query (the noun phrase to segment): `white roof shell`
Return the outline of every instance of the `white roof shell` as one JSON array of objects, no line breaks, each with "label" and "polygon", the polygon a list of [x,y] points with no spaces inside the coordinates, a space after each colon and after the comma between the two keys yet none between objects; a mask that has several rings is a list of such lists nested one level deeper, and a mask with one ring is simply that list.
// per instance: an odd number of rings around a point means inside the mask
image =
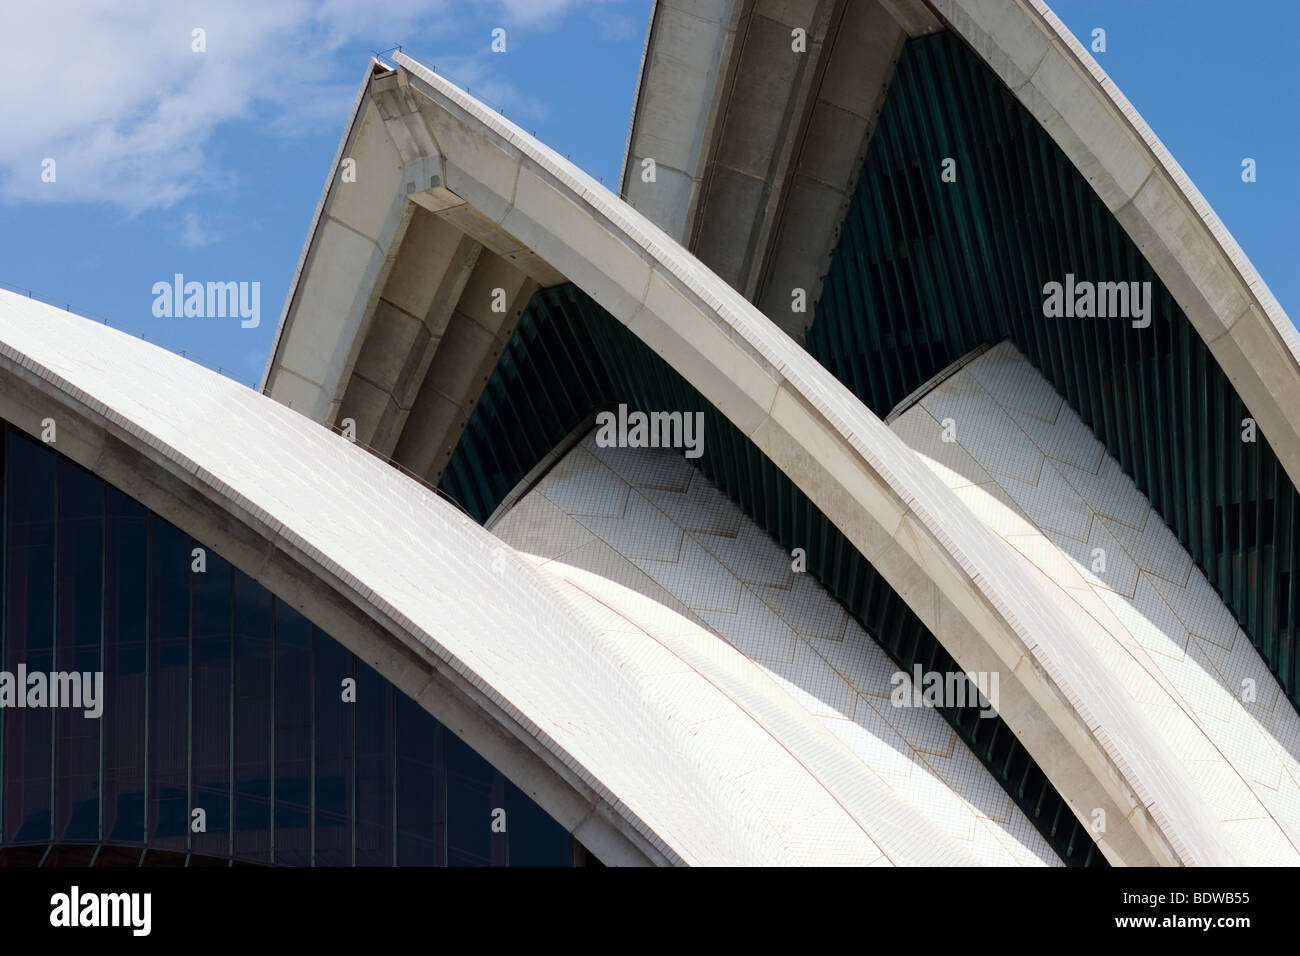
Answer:
[{"label": "white roof shell", "polygon": [[[396,135],[404,166],[393,178],[394,190],[366,201],[353,215],[373,220],[372,248],[361,276],[341,276],[352,265],[311,236],[303,256],[327,277],[315,292],[320,301],[336,299],[335,284],[354,305],[348,325],[321,336],[314,316],[285,314],[276,348],[297,336],[335,349],[319,366],[328,382],[296,407],[323,408],[346,364],[339,351],[359,335],[363,312],[356,307],[389,247],[396,211],[409,199],[431,208],[462,201],[594,298],[685,376],[799,485],[885,577],[965,668],[1006,672],[1001,713],[1083,820],[1100,807],[1113,824],[1098,842],[1113,863],[1241,863],[1222,824],[1201,794],[1187,784],[1178,758],[1090,646],[1085,630],[1061,615],[1039,577],[1000,550],[990,532],[883,423],[754,307],[653,224],[561,157],[433,72],[399,53],[395,85],[405,107]],[[939,0],[933,8],[998,71],[1093,182],[1153,263],[1243,395],[1294,481],[1300,474],[1300,438],[1291,408],[1300,407],[1300,368],[1294,331],[1249,265],[1154,137],[1077,43],[1038,1]],[[268,392],[293,401],[295,385],[277,395],[275,355],[266,376]],[[322,206],[337,202],[331,185]]]},{"label": "white roof shell", "polygon": [[[492,761],[601,858],[612,863],[786,865],[836,861],[864,864],[971,865],[979,860],[929,821],[923,809],[880,782],[852,772],[852,763],[782,689],[711,635],[687,634],[680,617],[665,609],[648,628],[637,614],[614,611],[526,559],[436,494],[329,430],[272,400],[161,348],[32,299],[0,291],[0,417],[38,437],[52,418],[57,449],[215,549],[357,653]],[[792,802],[819,808],[794,838],[782,828]],[[744,776],[750,764],[775,755],[781,771],[764,786]],[[696,724],[704,715],[727,726],[724,735],[702,734]]]},{"label": "white roof shell", "polygon": [[[467,203],[555,270],[574,282],[663,356],[799,485],[885,577],[966,670],[1007,673],[1001,710],[1045,772],[1083,815],[1101,807],[1113,824],[1099,842],[1109,859],[1136,863],[1233,862],[1228,841],[1207,805],[1182,784],[1179,765],[1105,670],[1087,657],[1082,633],[1058,615],[1032,576],[1000,554],[987,530],[879,419],[818,363],[739,294],[645,218],[562,157],[434,72],[399,53],[394,96],[405,105],[399,130],[410,158],[393,180],[394,194],[353,209],[353,218],[390,223],[397,200]],[[319,245],[306,257],[328,278],[311,296],[357,302],[361,295],[328,291],[354,263]],[[312,324],[336,319],[299,310],[281,328],[281,350],[320,338]],[[341,375],[337,347],[326,365]]]}]

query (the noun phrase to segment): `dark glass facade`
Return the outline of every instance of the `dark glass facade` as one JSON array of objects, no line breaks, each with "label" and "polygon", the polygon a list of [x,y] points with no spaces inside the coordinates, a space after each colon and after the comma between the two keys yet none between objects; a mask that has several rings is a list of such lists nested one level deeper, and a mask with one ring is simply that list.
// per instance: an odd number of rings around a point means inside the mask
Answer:
[{"label": "dark glass facade", "polygon": [[[272,865],[569,865],[586,855],[565,830],[484,759],[352,653],[208,548],[197,571],[199,543],[84,469],[5,423],[0,423],[0,671],[103,673],[102,715],[88,719],[84,707],[0,707],[0,850],[14,860],[61,859],[85,865],[99,851],[104,860],[236,861]],[[205,818],[201,833],[193,825],[198,808]]]}]

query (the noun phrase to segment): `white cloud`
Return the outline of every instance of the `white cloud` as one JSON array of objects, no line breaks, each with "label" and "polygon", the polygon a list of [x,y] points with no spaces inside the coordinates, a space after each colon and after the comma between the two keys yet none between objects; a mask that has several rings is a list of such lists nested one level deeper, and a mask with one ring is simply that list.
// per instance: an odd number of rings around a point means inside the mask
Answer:
[{"label": "white cloud", "polygon": [[542,26],[554,26],[576,7],[588,3],[602,4],[612,6],[618,4],[621,0],[501,0],[501,5],[508,20],[523,26],[535,27]]},{"label": "white cloud", "polygon": [[200,248],[210,245],[219,238],[207,226],[197,212],[191,210],[186,212],[182,218],[179,238],[182,245],[187,248],[194,249]]},{"label": "white cloud", "polygon": [[[233,184],[233,174],[213,157],[214,134],[225,124],[257,118],[273,136],[340,123],[365,68],[354,49],[385,48],[408,37],[444,35],[469,9],[455,0],[208,0],[187,5],[161,0],[127,4],[118,0],[50,0],[38,3],[6,4],[0,34],[0,201],[99,201],[132,213],[169,207],[204,190]],[[545,106],[492,75],[486,41],[479,60],[465,55],[445,60],[451,76],[463,78],[487,103],[505,105],[508,113],[543,114]],[[509,23],[542,24],[587,0],[501,0],[497,11]],[[183,234],[198,239],[204,232],[200,219],[183,222]],[[56,182],[42,182],[42,160],[55,159]],[[191,50],[193,29],[205,30],[206,53]]]}]

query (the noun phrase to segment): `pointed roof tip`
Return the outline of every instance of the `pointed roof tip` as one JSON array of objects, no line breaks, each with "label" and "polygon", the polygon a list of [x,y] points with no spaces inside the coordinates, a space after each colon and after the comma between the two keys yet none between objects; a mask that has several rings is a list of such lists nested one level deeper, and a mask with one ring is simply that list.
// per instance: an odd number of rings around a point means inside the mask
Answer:
[{"label": "pointed roof tip", "polygon": [[391,46],[381,51],[372,51],[371,59],[372,75],[383,75],[389,73],[394,72],[396,68],[388,64],[383,58],[389,54],[395,53],[401,55],[403,49],[401,43],[395,43]]},{"label": "pointed roof tip", "polygon": [[427,63],[417,59],[399,46],[393,50],[393,59],[397,66],[414,71],[426,71],[432,74],[439,74],[435,64]]}]

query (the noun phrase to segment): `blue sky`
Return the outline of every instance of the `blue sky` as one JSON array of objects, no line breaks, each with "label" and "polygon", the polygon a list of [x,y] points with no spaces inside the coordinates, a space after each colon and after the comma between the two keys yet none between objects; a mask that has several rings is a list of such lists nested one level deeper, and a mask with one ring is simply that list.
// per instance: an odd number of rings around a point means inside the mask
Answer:
[{"label": "blue sky", "polygon": [[[618,178],[650,0],[281,0],[122,4],[116,0],[68,0],[0,12],[0,112],[7,134],[0,142],[0,281],[144,334],[252,385],[260,375],[294,268],[369,55],[400,42],[409,54],[447,74],[611,186]],[[1294,168],[1300,145],[1300,72],[1294,64],[1294,38],[1300,34],[1300,4],[1287,0],[1145,0],[1057,0],[1052,7],[1087,46],[1094,26],[1107,30],[1107,51],[1095,56],[1157,132],[1226,223],[1289,314],[1300,317],[1300,180]],[[243,330],[237,321],[154,318],[152,286],[178,272],[198,281],[259,281],[262,325]],[[1242,183],[1240,162],[1247,155],[1258,161],[1258,182]],[[507,52],[491,53],[491,30],[506,29]],[[42,160],[55,158],[56,182],[41,182]],[[206,53],[191,50],[194,27],[205,29]]]}]

